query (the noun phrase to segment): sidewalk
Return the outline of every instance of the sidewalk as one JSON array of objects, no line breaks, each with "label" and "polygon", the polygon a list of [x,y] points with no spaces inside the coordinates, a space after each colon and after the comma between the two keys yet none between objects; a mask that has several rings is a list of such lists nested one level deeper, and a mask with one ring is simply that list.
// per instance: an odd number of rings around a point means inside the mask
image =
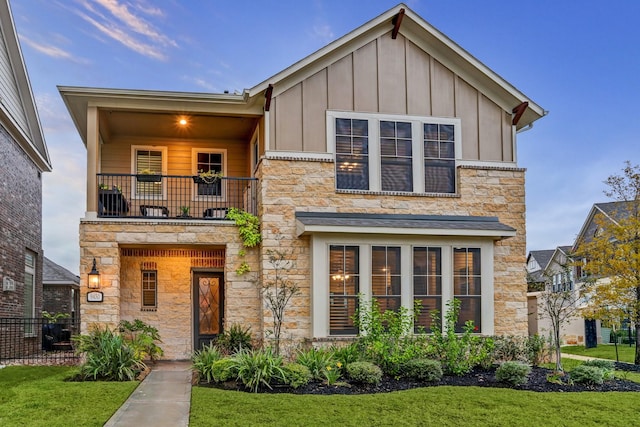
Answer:
[{"label": "sidewalk", "polygon": [[152,370],[120,408],[109,420],[104,427],[116,426],[120,427],[135,426],[175,427],[188,426],[189,422],[191,386],[192,373],[190,368],[191,364],[187,361],[162,361],[153,366]]}]

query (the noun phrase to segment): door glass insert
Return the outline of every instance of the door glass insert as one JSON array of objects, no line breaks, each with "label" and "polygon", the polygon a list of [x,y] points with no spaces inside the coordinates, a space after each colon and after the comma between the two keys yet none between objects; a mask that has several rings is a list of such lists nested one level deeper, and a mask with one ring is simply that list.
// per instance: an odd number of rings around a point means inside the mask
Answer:
[{"label": "door glass insert", "polygon": [[198,282],[199,296],[199,335],[220,334],[220,285],[219,278],[215,277],[201,277]]}]

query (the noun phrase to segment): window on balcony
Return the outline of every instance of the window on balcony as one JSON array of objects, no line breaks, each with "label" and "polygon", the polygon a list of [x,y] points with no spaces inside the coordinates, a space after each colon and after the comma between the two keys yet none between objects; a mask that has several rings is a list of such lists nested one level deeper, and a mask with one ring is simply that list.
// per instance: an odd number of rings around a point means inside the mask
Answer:
[{"label": "window on balcony", "polygon": [[329,143],[329,150],[335,153],[336,188],[340,190],[352,190],[425,193],[456,193],[456,159],[459,155],[460,135],[460,119],[338,112],[328,111],[327,116]]},{"label": "window on balcony", "polygon": [[220,197],[224,194],[223,181],[220,177],[226,175],[225,170],[226,152],[222,150],[193,149],[193,159],[194,175],[198,175],[204,173],[212,173],[208,176],[205,175],[203,179],[196,180],[194,193],[196,199],[212,197]]},{"label": "window on balcony", "polygon": [[[134,193],[133,198],[162,198],[164,195],[164,185],[161,176],[165,174],[167,158],[167,151],[166,147],[132,146],[132,153],[132,173],[141,178],[135,178]],[[153,177],[153,179],[148,178]]]}]

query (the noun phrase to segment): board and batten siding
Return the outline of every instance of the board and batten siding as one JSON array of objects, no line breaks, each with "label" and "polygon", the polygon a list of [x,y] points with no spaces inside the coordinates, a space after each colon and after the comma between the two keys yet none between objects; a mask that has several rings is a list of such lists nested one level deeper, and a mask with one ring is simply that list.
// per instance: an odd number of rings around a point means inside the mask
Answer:
[{"label": "board and batten siding", "polygon": [[9,113],[17,126],[18,126],[28,135],[30,134],[27,119],[23,110],[20,94],[9,57],[7,46],[1,30],[0,33],[0,94],[2,94],[2,103]]},{"label": "board and batten siding", "polygon": [[510,114],[415,44],[400,34],[394,41],[389,34],[385,34],[343,57],[309,77],[274,97],[271,104],[270,125],[270,149],[280,151],[326,152],[326,110],[337,110],[419,116],[448,117],[460,118],[462,126],[462,159],[469,160],[514,162],[513,137]]}]

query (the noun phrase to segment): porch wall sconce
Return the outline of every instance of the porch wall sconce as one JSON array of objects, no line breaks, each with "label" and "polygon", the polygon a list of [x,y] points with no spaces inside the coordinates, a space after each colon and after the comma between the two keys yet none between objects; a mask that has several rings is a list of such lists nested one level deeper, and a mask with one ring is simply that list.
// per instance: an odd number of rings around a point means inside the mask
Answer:
[{"label": "porch wall sconce", "polygon": [[88,274],[88,288],[91,289],[95,290],[100,289],[100,274],[96,267],[96,260],[94,256],[93,261],[92,269]]}]

